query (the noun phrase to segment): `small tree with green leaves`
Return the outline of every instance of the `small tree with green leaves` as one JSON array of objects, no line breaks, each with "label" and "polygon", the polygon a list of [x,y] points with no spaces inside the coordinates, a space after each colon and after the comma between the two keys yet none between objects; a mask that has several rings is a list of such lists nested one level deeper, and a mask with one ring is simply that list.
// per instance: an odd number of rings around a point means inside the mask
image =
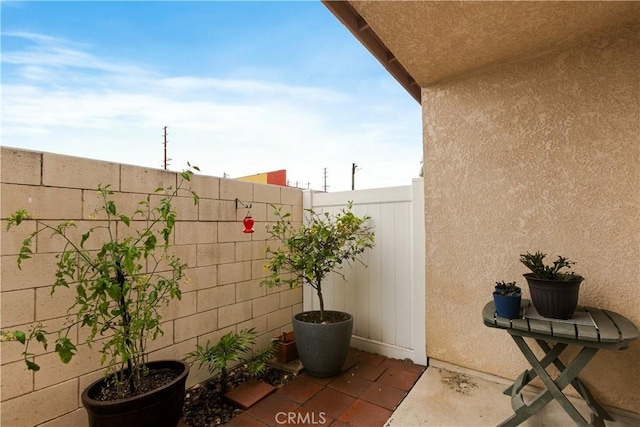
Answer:
[{"label": "small tree with green leaves", "polygon": [[[176,187],[159,188],[154,191],[160,199],[157,204],[152,203],[156,196],[147,196],[131,216],[121,213],[112,198],[114,193],[109,185],[99,186],[97,192],[103,204],[91,217],[97,222],[76,240],[70,230],[78,226],[73,220],[54,225],[32,218],[26,210],[19,210],[7,218],[7,230],[33,220],[38,226],[24,241],[17,259],[18,268],[24,268],[23,261],[31,257],[35,239],[41,239],[48,233],[64,242],[64,249],[57,256],[57,266],[51,294],[61,287],[75,289],[75,298],[68,311],[69,315],[64,327],[50,331],[41,323],[34,324],[28,332],[18,330],[1,332],[2,341],[13,340],[24,344],[23,356],[29,370],[40,370],[28,346],[34,339],[47,349],[50,335],[55,337],[55,350],[63,363],[68,363],[76,353],[76,346],[68,336],[75,324],[90,329],[85,342],[90,346],[98,341],[101,346],[101,364],[106,365],[105,376],[112,381],[119,398],[138,394],[142,379],[147,372],[145,367],[147,343],[162,334],[160,308],[175,298],[182,298],[179,283],[184,276],[186,265],[169,252],[170,239],[175,227],[176,213],[171,204],[198,167],[190,167],[179,175],[181,179]],[[116,227],[121,225],[127,228],[135,224],[144,226],[132,232],[121,230],[116,234]],[[195,192],[188,189],[196,205],[200,199]],[[93,241],[105,235],[107,239],[94,245]],[[99,250],[89,250],[85,246],[88,242]]]},{"label": "small tree with green leaves", "polygon": [[324,301],[322,291],[322,284],[327,275],[333,272],[340,274],[339,269],[343,263],[355,261],[362,262],[361,257],[365,250],[374,247],[374,233],[368,225],[369,216],[358,217],[352,211],[352,202],[345,208],[332,218],[328,212],[318,213],[311,209],[306,209],[307,219],[302,225],[297,225],[292,222],[290,213],[284,213],[281,208],[272,206],[278,221],[268,228],[268,234],[280,244],[273,248],[269,245],[266,249],[268,260],[265,267],[269,274],[260,284],[270,287],[286,284],[293,288],[300,286],[301,282],[307,283],[316,291],[320,306],[320,323],[325,321]]}]

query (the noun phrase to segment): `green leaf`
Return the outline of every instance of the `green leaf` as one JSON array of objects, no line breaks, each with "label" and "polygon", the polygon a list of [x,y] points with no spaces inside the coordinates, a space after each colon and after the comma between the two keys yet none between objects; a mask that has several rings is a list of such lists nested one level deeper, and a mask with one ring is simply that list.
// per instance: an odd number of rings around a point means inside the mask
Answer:
[{"label": "green leaf", "polygon": [[28,370],[32,370],[32,371],[36,372],[40,370],[40,366],[37,364],[29,360],[25,360]]},{"label": "green leaf", "polygon": [[130,218],[124,215],[120,215],[119,217],[122,222],[128,227],[129,227],[130,223]]},{"label": "green leaf", "polygon": [[130,275],[132,275],[135,271],[135,263],[134,261],[136,257],[137,253],[137,249],[133,246],[128,248],[126,255],[124,259],[124,268],[126,272]]},{"label": "green leaf", "polygon": [[108,310],[109,304],[108,302],[104,302],[98,305],[98,309],[99,313],[106,316],[108,315]]},{"label": "green leaf", "polygon": [[76,347],[71,342],[68,338],[61,338],[57,341],[55,350],[58,354],[61,360],[65,364],[69,362],[75,353]]},{"label": "green leaf", "polygon": [[108,202],[107,200],[106,206],[107,212],[111,214],[112,215],[116,215],[116,206],[114,202],[110,200]]},{"label": "green leaf", "polygon": [[81,238],[80,247],[85,247],[83,246],[86,241],[89,237],[90,236],[90,232],[85,232],[87,233],[82,234]]},{"label": "green leaf", "polygon": [[155,235],[151,234],[145,241],[144,244],[146,253],[151,251],[156,247],[157,243],[157,239]]},{"label": "green leaf", "polygon": [[115,301],[120,301],[122,294],[120,286],[114,284],[106,289],[107,292],[110,297]]},{"label": "green leaf", "polygon": [[77,285],[76,287],[76,291],[79,297],[84,300],[87,298],[85,289],[83,285]]},{"label": "green leaf", "polygon": [[47,349],[47,341],[46,336],[42,331],[38,331],[34,333],[36,340],[42,344],[45,350]]},{"label": "green leaf", "polygon": [[19,342],[24,345],[26,341],[26,337],[24,332],[17,330],[13,332],[14,338]]}]

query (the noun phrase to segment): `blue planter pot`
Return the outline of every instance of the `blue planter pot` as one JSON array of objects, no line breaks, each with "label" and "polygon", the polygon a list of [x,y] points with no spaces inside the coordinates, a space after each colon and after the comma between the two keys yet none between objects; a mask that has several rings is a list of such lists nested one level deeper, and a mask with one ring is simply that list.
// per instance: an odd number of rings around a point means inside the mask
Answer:
[{"label": "blue planter pot", "polygon": [[511,319],[520,317],[521,293],[514,296],[505,296],[493,293],[494,302],[497,314],[500,317]]}]

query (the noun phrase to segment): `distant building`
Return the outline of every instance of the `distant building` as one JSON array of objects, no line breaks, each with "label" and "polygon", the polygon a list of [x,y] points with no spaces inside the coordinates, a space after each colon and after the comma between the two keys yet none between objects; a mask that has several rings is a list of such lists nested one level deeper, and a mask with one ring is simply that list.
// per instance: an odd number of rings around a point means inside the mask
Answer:
[{"label": "distant building", "polygon": [[235,179],[245,181],[259,183],[270,184],[274,185],[287,186],[286,170],[279,170],[275,171],[263,173],[235,178]]}]

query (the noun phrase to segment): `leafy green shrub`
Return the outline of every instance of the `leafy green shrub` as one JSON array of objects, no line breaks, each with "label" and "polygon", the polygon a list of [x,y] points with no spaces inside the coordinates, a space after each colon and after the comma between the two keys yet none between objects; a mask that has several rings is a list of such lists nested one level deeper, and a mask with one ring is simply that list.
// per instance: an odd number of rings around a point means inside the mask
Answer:
[{"label": "leafy green shrub", "polygon": [[247,368],[247,372],[254,377],[257,377],[265,373],[267,366],[267,362],[271,359],[276,356],[276,348],[273,342],[270,345],[263,349],[254,352],[254,354],[252,358],[248,360],[246,364]]},{"label": "leafy green shrub", "polygon": [[322,282],[330,272],[337,272],[343,262],[357,261],[362,262],[360,257],[364,251],[374,246],[374,233],[366,224],[370,216],[357,217],[352,211],[352,204],[348,203],[347,208],[343,209],[333,218],[327,213],[320,214],[311,209],[306,209],[307,217],[303,225],[297,226],[292,223],[289,213],[283,213],[281,209],[272,205],[279,220],[267,229],[271,237],[280,244],[274,249],[267,247],[266,252],[269,258],[264,268],[270,273],[260,284],[270,287],[286,284],[293,288],[299,286],[301,282],[307,283],[314,288],[319,298],[321,321],[324,321],[324,301],[322,293]]},{"label": "leafy green shrub", "polygon": [[[25,210],[15,211],[7,220],[7,230],[33,220],[38,226],[24,241],[17,259],[18,268],[24,268],[23,262],[31,257],[34,240],[44,233],[51,233],[51,237],[62,239],[64,247],[58,258],[52,294],[60,287],[76,289],[74,301],[66,312],[70,313],[62,329],[49,330],[41,323],[34,324],[28,332],[18,330],[1,332],[2,341],[13,340],[24,344],[23,356],[28,369],[35,371],[40,369],[28,347],[33,339],[47,349],[50,335],[55,337],[55,350],[63,363],[68,363],[76,353],[76,346],[68,336],[76,325],[88,328],[89,333],[85,341],[89,346],[99,341],[101,347],[101,364],[106,365],[105,376],[112,379],[118,397],[137,394],[143,377],[147,372],[144,364],[147,343],[163,334],[159,309],[175,298],[181,299],[180,281],[184,276],[186,265],[168,251],[170,239],[175,227],[176,215],[172,202],[193,174],[191,168],[182,172],[177,187],[158,188],[154,191],[160,198],[157,204],[152,204],[152,196],[147,196],[131,216],[121,213],[112,198],[114,193],[109,185],[99,186],[97,191],[102,200],[102,205],[90,218],[95,219],[100,215],[100,221],[77,238],[69,231],[78,225],[72,220],[53,225],[34,218]],[[115,229],[122,226],[127,227],[144,224],[142,228],[131,232]],[[91,245],[99,250],[87,250],[85,244],[96,240],[105,235],[104,241]],[[189,190],[196,205],[200,200],[196,193]]]},{"label": "leafy green shrub", "polygon": [[228,375],[229,363],[238,361],[242,361],[246,362],[248,372],[254,376],[258,376],[266,370],[266,362],[273,357],[274,353],[272,346],[256,352],[253,358],[247,359],[242,357],[242,355],[251,351],[251,346],[255,344],[255,339],[257,334],[254,328],[242,330],[238,333],[230,332],[225,335],[213,346],[208,340],[204,346],[197,345],[195,350],[187,354],[185,359],[190,363],[198,363],[200,367],[207,365],[210,374],[220,373],[220,380],[224,389],[228,389]]}]

